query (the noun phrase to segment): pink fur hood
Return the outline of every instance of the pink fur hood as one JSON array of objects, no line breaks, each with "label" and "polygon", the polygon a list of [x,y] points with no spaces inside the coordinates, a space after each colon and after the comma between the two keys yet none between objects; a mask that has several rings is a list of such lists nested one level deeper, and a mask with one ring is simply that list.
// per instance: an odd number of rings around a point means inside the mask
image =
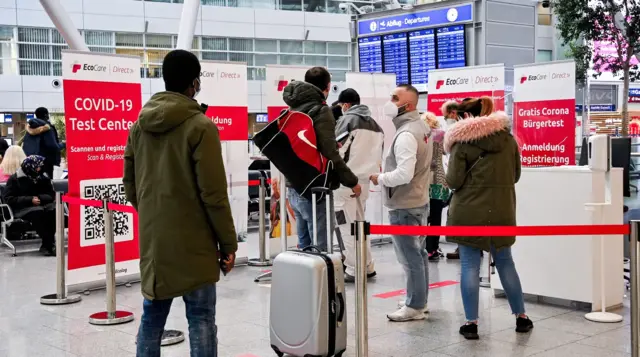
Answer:
[{"label": "pink fur hood", "polygon": [[509,128],[511,124],[509,118],[505,112],[499,111],[492,114],[486,117],[478,117],[465,119],[459,121],[448,129],[445,135],[444,142],[444,149],[448,154],[455,143],[466,143],[479,140],[498,132]]}]

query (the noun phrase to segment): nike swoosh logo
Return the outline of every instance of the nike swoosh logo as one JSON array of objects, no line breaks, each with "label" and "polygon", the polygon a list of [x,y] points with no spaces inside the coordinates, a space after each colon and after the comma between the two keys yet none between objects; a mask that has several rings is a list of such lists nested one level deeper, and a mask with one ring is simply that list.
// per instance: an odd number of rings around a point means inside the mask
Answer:
[{"label": "nike swoosh logo", "polygon": [[307,130],[302,130],[298,132],[298,138],[310,146],[317,150],[317,147],[308,140],[304,135]]}]

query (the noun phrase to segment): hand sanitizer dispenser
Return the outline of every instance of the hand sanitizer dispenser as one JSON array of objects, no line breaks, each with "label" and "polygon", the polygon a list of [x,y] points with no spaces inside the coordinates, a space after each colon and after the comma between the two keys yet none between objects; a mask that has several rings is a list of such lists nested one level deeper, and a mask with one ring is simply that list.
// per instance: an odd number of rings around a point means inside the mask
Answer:
[{"label": "hand sanitizer dispenser", "polygon": [[599,134],[590,137],[588,143],[588,166],[592,171],[609,172],[611,168],[611,140],[609,136],[604,134]]}]

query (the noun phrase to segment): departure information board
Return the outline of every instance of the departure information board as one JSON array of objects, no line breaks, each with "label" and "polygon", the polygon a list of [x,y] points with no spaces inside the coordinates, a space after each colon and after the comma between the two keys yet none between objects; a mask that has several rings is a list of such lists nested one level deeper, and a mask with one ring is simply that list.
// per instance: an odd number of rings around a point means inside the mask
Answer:
[{"label": "departure information board", "polygon": [[433,29],[428,29],[426,30],[422,30],[409,32],[409,44],[410,64],[411,84],[421,92],[427,91],[428,79],[428,72],[432,69],[436,69],[436,58],[435,33]]},{"label": "departure information board", "polygon": [[362,37],[358,39],[360,72],[395,73],[397,84],[411,83],[421,92],[427,92],[429,71],[438,68],[453,68],[466,66],[465,25],[452,26],[433,29],[424,29],[378,36]]},{"label": "departure information board", "polygon": [[396,73],[396,80],[397,84],[404,84],[409,83],[409,69],[408,56],[407,33],[397,33],[383,36],[383,53],[384,73]]},{"label": "departure information board", "polygon": [[463,67],[466,65],[465,46],[465,42],[464,25],[458,25],[456,26],[446,27],[437,29],[437,44],[438,68],[450,68]]},{"label": "departure information board", "polygon": [[379,73],[383,72],[382,57],[382,42],[380,36],[375,36],[371,37],[361,38],[358,40],[359,46],[359,54],[360,72],[374,72]]}]

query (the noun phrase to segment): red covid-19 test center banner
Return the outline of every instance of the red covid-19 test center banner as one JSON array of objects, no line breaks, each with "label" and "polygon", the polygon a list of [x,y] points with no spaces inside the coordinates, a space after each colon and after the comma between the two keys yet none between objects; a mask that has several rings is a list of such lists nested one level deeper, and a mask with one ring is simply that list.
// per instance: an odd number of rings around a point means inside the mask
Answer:
[{"label": "red covid-19 test center banner", "polygon": [[518,66],[514,66],[514,107],[513,112],[514,134],[517,138],[520,147],[523,166],[554,166],[575,165],[575,142],[576,128],[575,105],[575,63],[571,60]]},{"label": "red covid-19 test center banner", "polygon": [[[140,59],[136,57],[67,51],[62,52],[62,71],[66,130],[69,196],[95,200],[108,200],[114,203],[127,205],[122,181],[123,173],[123,158],[129,130],[136,120],[141,108]],[[69,205],[67,284],[73,290],[73,286],[103,284],[105,271],[105,231],[102,208]],[[123,212],[114,212],[114,226],[116,278],[139,275],[139,251],[137,229],[137,214]]]},{"label": "red covid-19 test center banner", "polygon": [[451,100],[459,102],[466,98],[488,96],[494,98],[494,110],[504,110],[505,82],[505,71],[503,64],[488,65],[448,69],[430,70],[428,81],[427,111],[435,113],[438,116],[442,116],[441,108],[444,103]]},{"label": "red covid-19 test center banner", "polygon": [[288,107],[283,100],[283,89],[292,81],[304,81],[305,73],[311,67],[301,66],[266,65],[266,80],[265,84],[266,88],[266,96],[268,120],[273,121],[280,115],[281,111]]}]

